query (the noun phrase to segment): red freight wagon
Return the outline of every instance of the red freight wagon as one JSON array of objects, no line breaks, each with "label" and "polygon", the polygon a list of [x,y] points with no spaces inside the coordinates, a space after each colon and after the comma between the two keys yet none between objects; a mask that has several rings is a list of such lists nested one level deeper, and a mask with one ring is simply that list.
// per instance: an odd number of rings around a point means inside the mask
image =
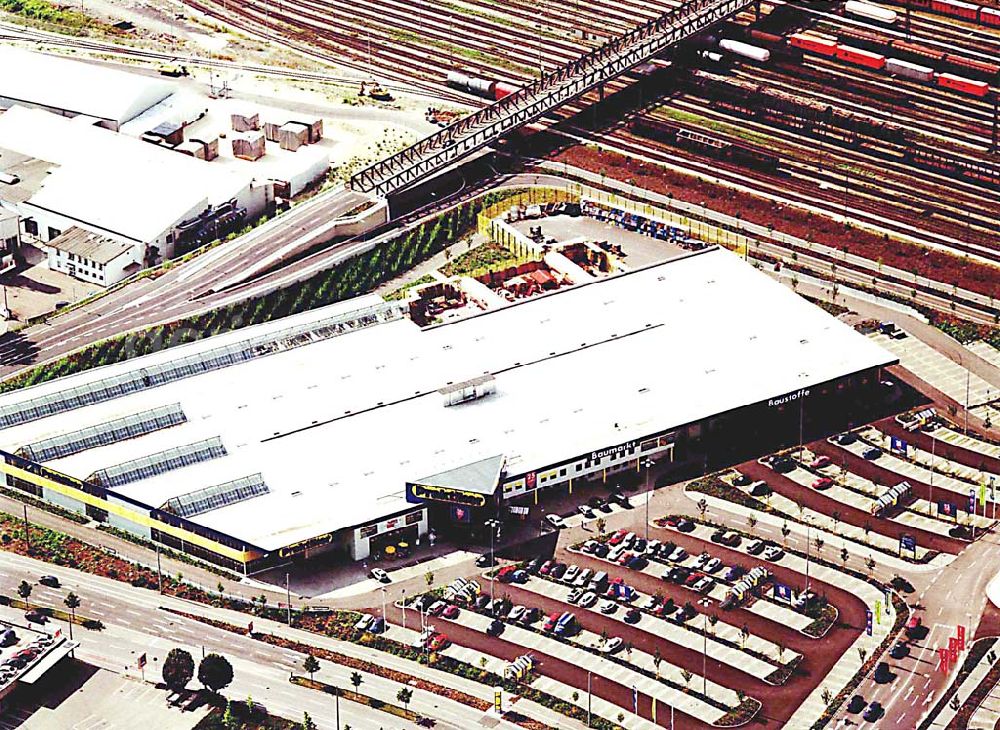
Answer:
[{"label": "red freight wagon", "polygon": [[793,34],[788,37],[788,44],[792,46],[826,56],[834,56],[836,53],[837,45],[835,41],[804,34]]},{"label": "red freight wagon", "polygon": [[959,17],[971,20],[976,21],[979,9],[979,5],[963,2],[959,0],[932,0],[931,5],[931,9],[940,13],[955,17]]},{"label": "red freight wagon", "polygon": [[518,86],[513,85],[503,82],[496,82],[494,89],[494,96],[495,100],[499,100],[516,92],[520,89]]},{"label": "red freight wagon", "polygon": [[987,7],[980,7],[980,21],[982,24],[996,27],[1000,27],[1000,9]]},{"label": "red freight wagon", "polygon": [[899,40],[892,40],[890,46],[892,49],[918,57],[924,60],[940,62],[946,56],[944,52],[929,48],[921,45]]},{"label": "red freight wagon", "polygon": [[1000,72],[1000,66],[995,64],[968,58],[948,54],[945,59],[950,63],[961,68],[969,70],[987,77],[996,77]]},{"label": "red freight wagon", "polygon": [[782,36],[760,31],[755,29],[750,31],[749,36],[751,41],[757,42],[769,46],[775,46],[780,47],[785,45],[785,41]]},{"label": "red freight wagon", "polygon": [[942,87],[981,97],[985,96],[989,90],[989,85],[984,82],[967,79],[962,77],[946,73],[938,74],[937,81],[938,85]]},{"label": "red freight wagon", "polygon": [[873,69],[882,69],[885,65],[885,58],[883,55],[860,49],[842,45],[837,45],[835,55],[838,59]]}]

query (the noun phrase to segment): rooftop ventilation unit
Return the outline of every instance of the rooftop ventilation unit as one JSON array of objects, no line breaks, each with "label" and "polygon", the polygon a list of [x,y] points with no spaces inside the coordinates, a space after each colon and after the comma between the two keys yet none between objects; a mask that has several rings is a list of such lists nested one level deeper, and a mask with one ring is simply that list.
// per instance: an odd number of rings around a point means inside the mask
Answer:
[{"label": "rooftop ventilation unit", "polygon": [[444,397],[444,403],[446,407],[480,399],[496,392],[495,377],[491,374],[486,374],[464,381],[447,385],[437,391]]}]

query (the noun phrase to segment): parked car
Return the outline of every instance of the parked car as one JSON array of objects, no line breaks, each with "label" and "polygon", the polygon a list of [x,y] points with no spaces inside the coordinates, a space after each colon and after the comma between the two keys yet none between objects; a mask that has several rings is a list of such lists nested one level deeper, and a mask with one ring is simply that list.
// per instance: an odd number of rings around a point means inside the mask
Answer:
[{"label": "parked car", "polygon": [[606,559],[611,562],[616,563],[621,556],[626,550],[625,546],[623,544],[619,544],[611,549],[607,554]]},{"label": "parked car", "polygon": [[658,556],[663,559],[669,559],[671,554],[673,553],[677,546],[671,542],[664,542],[658,549]]},{"label": "parked car", "polygon": [[444,633],[438,633],[431,636],[426,645],[427,649],[431,651],[440,651],[446,648],[450,645],[450,641]]},{"label": "parked car", "polygon": [[567,603],[576,604],[586,591],[582,588],[575,588],[571,590],[566,599]]},{"label": "parked car", "polygon": [[51,575],[44,575],[40,577],[38,582],[43,585],[54,588],[60,588],[60,583],[59,579],[55,576]]},{"label": "parked car", "polygon": [[681,608],[678,612],[671,617],[671,619],[678,623],[682,623],[692,618],[697,614],[697,610],[692,606],[688,604]]},{"label": "parked car", "polygon": [[616,612],[618,608],[618,604],[614,600],[608,599],[602,602],[599,609],[602,614],[608,615],[612,614]]},{"label": "parked car", "polygon": [[852,432],[847,432],[840,434],[835,437],[836,442],[841,445],[849,445],[855,443],[857,440],[857,436]]},{"label": "parked car", "polygon": [[786,473],[795,469],[796,465],[794,460],[788,456],[780,455],[774,455],[767,462],[771,469],[779,473]]},{"label": "parked car", "polygon": [[669,574],[669,580],[676,583],[682,583],[687,580],[691,573],[690,569],[682,566],[677,566],[672,568]]},{"label": "parked car", "polygon": [[648,561],[643,555],[635,555],[626,562],[626,567],[633,570],[641,570],[648,565]]},{"label": "parked car", "polygon": [[581,547],[582,552],[589,554],[593,554],[595,549],[600,543],[595,540],[587,540]]},{"label": "parked car", "polygon": [[553,514],[547,514],[544,519],[555,529],[562,529],[566,527],[566,523],[561,516]]},{"label": "parked car", "polygon": [[550,577],[556,580],[560,580],[567,570],[567,566],[562,563],[558,563],[549,571],[549,577]]},{"label": "parked car", "polygon": [[635,552],[641,554],[645,554],[647,547],[647,541],[642,538],[637,538],[634,543],[631,549]]},{"label": "parked car", "polygon": [[16,633],[13,629],[9,628],[4,630],[0,634],[0,647],[7,647],[15,645],[19,640]]},{"label": "parked car", "polygon": [[883,452],[879,447],[873,446],[867,446],[862,452],[862,457],[867,460],[876,460],[882,456]]},{"label": "parked car", "polygon": [[580,567],[576,565],[570,565],[565,572],[560,578],[561,581],[568,584],[572,584],[575,580],[580,571]]},{"label": "parked car", "polygon": [[592,606],[597,602],[598,598],[597,594],[593,592],[589,591],[581,596],[579,600],[578,605],[583,608],[588,608]]},{"label": "parked car", "polygon": [[486,631],[487,635],[495,637],[503,633],[505,626],[502,620],[496,617],[489,625]]},{"label": "parked car", "polygon": [[888,663],[883,661],[878,663],[874,675],[874,679],[876,683],[885,683],[891,681],[892,677],[894,676]]},{"label": "parked car", "polygon": [[688,554],[686,550],[682,547],[678,547],[669,555],[668,559],[673,562],[678,562],[683,560],[687,558]]},{"label": "parked car", "polygon": [[768,497],[772,492],[771,488],[763,481],[758,481],[753,486],[750,491],[751,496],[758,497]]},{"label": "parked car", "polygon": [[831,458],[825,455],[818,455],[813,458],[809,463],[809,468],[817,469],[829,466],[831,463]]},{"label": "parked car", "polygon": [[530,561],[527,565],[525,569],[532,574],[537,574],[545,562],[545,560],[542,556],[538,556]]},{"label": "parked car", "polygon": [[761,554],[765,550],[765,546],[764,542],[758,539],[752,539],[747,545],[747,552],[752,555],[757,555]]},{"label": "parked car", "polygon": [[735,565],[728,567],[724,575],[724,579],[728,582],[732,582],[736,580],[744,574],[746,570],[741,566]]},{"label": "parked car", "polygon": [[460,614],[460,609],[454,605],[450,605],[441,613],[444,618],[455,620]]},{"label": "parked car", "polygon": [[562,614],[559,612],[554,612],[547,617],[543,625],[542,630],[545,632],[549,632],[553,631],[559,619]]},{"label": "parked car", "polygon": [[623,618],[626,623],[633,624],[637,623],[641,617],[641,612],[636,608],[632,607],[627,610]]},{"label": "parked car", "polygon": [[605,558],[609,553],[610,549],[608,545],[603,543],[599,543],[594,550],[594,556],[601,558]]},{"label": "parked car", "polygon": [[485,610],[489,604],[493,603],[492,602],[488,595],[482,594],[477,596],[473,603],[474,607],[480,610]]},{"label": "parked car", "polygon": [[617,504],[625,509],[631,509],[632,507],[628,497],[623,493],[619,491],[616,491],[609,496],[609,501]]},{"label": "parked car", "polygon": [[355,624],[354,629],[363,631],[367,630],[373,621],[375,616],[364,612]]},{"label": "parked car", "polygon": [[909,655],[910,651],[909,646],[904,642],[896,642],[890,651],[890,656],[895,659],[902,659]]},{"label": "parked car", "polygon": [[711,590],[714,585],[714,580],[708,576],[704,576],[693,584],[692,588],[699,593],[706,594]]},{"label": "parked car", "polygon": [[678,521],[677,530],[683,533],[688,533],[693,532],[696,526],[691,520],[683,519]]},{"label": "parked car", "polygon": [[662,544],[658,539],[653,539],[648,542],[645,550],[646,554],[651,556],[657,554]]},{"label": "parked car", "polygon": [[614,654],[622,648],[624,644],[624,640],[619,637],[613,637],[604,645],[604,652],[608,654]]},{"label": "parked car", "polygon": [[627,532],[622,542],[626,549],[631,550],[637,539],[637,535],[632,532]]},{"label": "parked car", "polygon": [[855,714],[863,710],[866,705],[866,700],[860,695],[853,695],[846,708],[847,712]]},{"label": "parked car", "polygon": [[477,567],[493,567],[496,563],[496,559],[494,553],[484,553],[477,558],[476,563]]},{"label": "parked car", "polygon": [[602,511],[608,513],[611,511],[607,501],[598,496],[593,496],[588,501],[588,505],[593,509]]},{"label": "parked car", "polygon": [[782,549],[776,545],[769,545],[764,548],[763,555],[764,558],[770,561],[778,561],[785,555]]},{"label": "parked car", "polygon": [[519,605],[514,605],[510,610],[507,615],[507,620],[511,622],[518,622],[524,614],[526,610],[525,606]]},{"label": "parked car", "polygon": [[530,607],[525,610],[520,619],[521,625],[526,626],[530,625],[538,621],[541,616],[541,611],[534,607]]},{"label": "parked car", "polygon": [[650,595],[643,601],[640,607],[646,610],[655,610],[660,604],[660,599],[654,595]]},{"label": "parked car", "polygon": [[596,516],[592,508],[587,505],[581,505],[577,508],[579,512],[586,519],[594,519]]},{"label": "parked car", "polygon": [[712,542],[719,543],[721,544],[723,536],[726,531],[722,528],[714,530],[710,538]]},{"label": "parked car", "polygon": [[693,587],[696,583],[702,579],[703,575],[697,572],[691,572],[683,581],[683,585],[689,587]]},{"label": "parked car", "polygon": [[391,582],[391,579],[386,571],[380,568],[373,568],[370,573],[371,577],[381,583],[387,583]]},{"label": "parked car", "polygon": [[520,569],[513,572],[510,577],[512,583],[523,584],[527,582],[529,577],[529,573],[526,570]]},{"label": "parked car", "polygon": [[750,477],[739,472],[733,480],[733,484],[736,486],[745,486],[749,485],[752,481]]},{"label": "parked car", "polygon": [[659,606],[655,611],[656,615],[665,618],[677,610],[677,606],[673,599],[669,598]]},{"label": "parked car", "polygon": [[627,530],[622,529],[617,531],[609,538],[608,543],[613,546],[616,546],[620,544],[624,541],[626,535],[629,534]]},{"label": "parked car", "polygon": [[616,562],[620,565],[625,566],[631,560],[635,557],[635,553],[629,550],[624,550],[621,554]]},{"label": "parked car", "polygon": [[541,566],[538,571],[540,575],[548,575],[553,567],[558,563],[553,560],[546,560]]},{"label": "parked car", "polygon": [[588,589],[595,592],[602,593],[608,587],[608,574],[604,571],[599,571],[591,577],[588,587]]},{"label": "parked car", "polygon": [[371,624],[368,629],[369,632],[376,635],[384,633],[386,629],[386,625],[385,621],[383,617],[380,616],[375,618]]},{"label": "parked car", "polygon": [[695,558],[693,563],[689,566],[696,570],[700,570],[704,568],[705,564],[710,560],[710,556],[707,552],[703,552]]},{"label": "parked car", "polygon": [[722,561],[718,558],[712,558],[707,561],[704,567],[704,571],[708,573],[714,573],[722,567]]},{"label": "parked car", "polygon": [[574,581],[573,585],[577,587],[584,587],[588,586],[593,573],[592,569],[584,568],[579,571]]},{"label": "parked car", "polygon": [[879,702],[873,701],[864,712],[863,719],[868,722],[872,722],[878,720],[884,713],[883,708]]},{"label": "parked car", "polygon": [[816,479],[812,482],[812,488],[819,490],[823,490],[827,489],[832,486],[834,482],[831,478],[823,476]]},{"label": "parked car", "polygon": [[430,616],[439,616],[444,610],[447,607],[447,603],[443,601],[437,601],[431,605],[427,612]]}]

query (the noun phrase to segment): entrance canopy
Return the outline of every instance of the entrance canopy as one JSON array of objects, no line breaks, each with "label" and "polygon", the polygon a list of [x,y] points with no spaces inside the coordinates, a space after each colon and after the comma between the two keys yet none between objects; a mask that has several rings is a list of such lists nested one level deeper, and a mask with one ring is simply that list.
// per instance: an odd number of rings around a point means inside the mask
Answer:
[{"label": "entrance canopy", "polygon": [[507,458],[502,453],[411,482],[407,483],[407,501],[419,503],[428,500],[483,507],[488,503],[488,499],[496,493]]}]

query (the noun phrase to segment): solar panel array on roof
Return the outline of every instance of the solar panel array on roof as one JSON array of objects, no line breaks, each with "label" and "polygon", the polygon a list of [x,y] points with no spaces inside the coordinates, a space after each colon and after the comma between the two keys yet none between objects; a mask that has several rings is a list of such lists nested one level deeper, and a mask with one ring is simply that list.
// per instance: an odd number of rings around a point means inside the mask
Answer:
[{"label": "solar panel array on roof", "polygon": [[263,481],[261,473],[257,473],[234,480],[173,497],[161,506],[164,510],[185,518],[190,518],[213,510],[267,494],[271,491]]},{"label": "solar panel array on roof", "polygon": [[169,449],[97,471],[86,480],[109,488],[118,487],[181,468],[224,456],[228,453],[220,438],[213,438]]},{"label": "solar panel array on roof", "polygon": [[69,433],[63,434],[26,445],[18,450],[19,455],[37,462],[44,462],[66,457],[89,449],[108,445],[147,434],[186,422],[186,417],[179,402],[175,404],[141,412]]},{"label": "solar panel array on roof", "polygon": [[0,427],[10,427],[109,400],[185,378],[334,337],[354,330],[401,318],[404,310],[397,304],[387,303],[296,326],[161,363],[153,365],[23,401],[15,402],[0,408]]}]

